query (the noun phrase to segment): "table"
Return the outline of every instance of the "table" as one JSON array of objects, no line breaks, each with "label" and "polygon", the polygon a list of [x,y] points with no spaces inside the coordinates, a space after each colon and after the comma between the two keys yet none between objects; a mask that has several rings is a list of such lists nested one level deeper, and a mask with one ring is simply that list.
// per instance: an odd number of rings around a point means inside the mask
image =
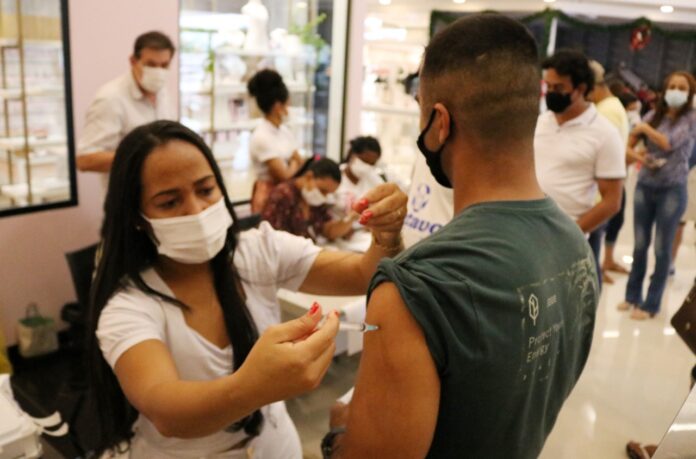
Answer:
[{"label": "table", "polygon": [[[345,317],[344,308],[349,305],[360,301],[364,304],[366,301],[366,295],[348,296],[332,296],[314,295],[298,292],[294,292],[281,288],[278,292],[278,299],[283,313],[286,319],[291,319],[299,317],[307,313],[313,303],[317,302],[321,305],[324,312],[336,310]],[[371,236],[369,232],[361,231],[348,241],[342,241],[325,245],[325,248],[336,250],[353,250],[357,252],[363,252],[367,250],[371,241]],[[339,332],[336,342],[336,355],[349,351],[349,347],[348,332]],[[355,351],[353,343],[351,342],[351,351]]]}]

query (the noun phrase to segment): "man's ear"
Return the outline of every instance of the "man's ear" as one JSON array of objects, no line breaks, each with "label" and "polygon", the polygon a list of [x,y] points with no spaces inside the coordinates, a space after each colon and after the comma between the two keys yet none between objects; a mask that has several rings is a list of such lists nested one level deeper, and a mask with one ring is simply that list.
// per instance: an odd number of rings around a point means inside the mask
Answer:
[{"label": "man's ear", "polygon": [[435,122],[435,126],[437,130],[438,136],[438,142],[443,145],[450,136],[451,132],[450,133],[452,122],[450,113],[446,107],[441,103],[436,103],[433,108],[438,112]]}]

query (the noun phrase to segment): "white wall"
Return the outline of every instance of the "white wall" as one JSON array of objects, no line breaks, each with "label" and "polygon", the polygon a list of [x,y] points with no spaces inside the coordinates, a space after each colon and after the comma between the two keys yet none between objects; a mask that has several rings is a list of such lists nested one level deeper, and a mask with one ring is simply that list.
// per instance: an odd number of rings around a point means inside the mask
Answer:
[{"label": "white wall", "polygon": [[[0,218],[0,322],[9,346],[15,343],[15,325],[29,302],[36,301],[44,314],[58,318],[61,306],[76,298],[63,253],[97,242],[101,219],[101,185],[96,174],[84,174],[78,173],[79,207],[37,213],[21,216]],[[167,34],[178,44],[178,22],[179,2],[175,0],[69,0],[69,7],[74,121],[76,138],[80,136],[85,113],[93,95],[100,85],[128,70],[128,59],[136,36],[144,31],[156,29]],[[168,85],[172,95],[178,95],[175,70]],[[178,60],[172,63],[172,69],[178,69]],[[178,97],[174,97],[174,102],[178,104]]]}]

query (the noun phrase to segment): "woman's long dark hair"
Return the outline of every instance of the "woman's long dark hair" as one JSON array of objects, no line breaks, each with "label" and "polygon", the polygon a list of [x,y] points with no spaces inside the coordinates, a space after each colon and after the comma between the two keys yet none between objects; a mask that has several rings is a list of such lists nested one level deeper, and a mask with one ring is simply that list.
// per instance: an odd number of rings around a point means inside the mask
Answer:
[{"label": "woman's long dark hair", "polygon": [[[234,219],[234,213],[219,169],[211,151],[199,136],[179,123],[171,121],[157,121],[137,128],[127,135],[118,146],[110,175],[110,181],[104,207],[105,214],[101,234],[101,254],[92,286],[88,324],[88,353],[91,389],[97,405],[99,421],[99,437],[96,442],[98,452],[115,447],[132,436],[131,428],[138,414],[126,398],[114,373],[102,355],[95,335],[100,314],[112,296],[128,282],[132,282],[141,290],[183,308],[188,307],[179,301],[149,287],[141,277],[140,272],[153,265],[158,256],[157,249],[146,232],[137,229],[142,225],[140,203],[142,190],[141,173],[146,157],[157,147],[174,140],[184,141],[198,148],[210,165],[227,207]],[[229,230],[225,247],[210,261],[214,276],[214,284],[223,313],[227,333],[233,349],[233,369],[239,369],[258,338],[258,331],[248,310],[240,288],[240,279],[232,261],[237,242],[237,231],[233,225]],[[259,410],[235,424],[230,429],[237,430],[244,429],[247,434],[254,436],[259,434],[263,418]]]},{"label": "woman's long dark hair", "polygon": [[685,71],[677,71],[670,74],[665,80],[663,85],[662,92],[656,103],[655,114],[649,124],[654,128],[657,129],[668,112],[669,108],[664,98],[671,79],[675,76],[680,76],[685,77],[689,85],[689,92],[687,101],[685,105],[679,109],[675,118],[672,122],[672,124],[676,123],[680,118],[691,110],[695,91],[696,91],[696,83],[692,75]]}]

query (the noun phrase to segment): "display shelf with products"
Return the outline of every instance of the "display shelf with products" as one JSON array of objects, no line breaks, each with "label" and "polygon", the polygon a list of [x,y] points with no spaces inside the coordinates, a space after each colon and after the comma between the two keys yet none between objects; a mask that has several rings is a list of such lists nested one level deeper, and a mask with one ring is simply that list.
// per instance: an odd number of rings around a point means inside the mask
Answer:
[{"label": "display shelf with products", "polygon": [[212,4],[195,0],[183,0],[180,16],[180,121],[200,134],[211,147],[218,161],[225,165],[224,178],[235,183],[231,193],[237,193],[240,199],[249,199],[254,178],[249,155],[249,137],[263,117],[254,100],[248,93],[247,82],[258,71],[270,67],[280,74],[289,91],[289,115],[286,124],[292,131],[303,155],[325,154],[328,125],[328,74],[332,55],[329,44],[317,36],[319,27],[325,17],[322,8],[334,8],[334,2],[321,0],[300,1],[294,0],[251,0],[244,2],[222,0]]},{"label": "display shelf with products", "polygon": [[361,126],[361,134],[377,136],[382,148],[382,161],[390,166],[404,182],[409,182],[413,163],[417,153],[415,141],[419,131],[419,109],[415,97],[416,83],[415,79],[427,38],[424,30],[396,28],[391,27],[373,17],[369,17],[365,23],[365,40],[363,48],[364,74],[362,89]]},{"label": "display shelf with products", "polygon": [[73,150],[69,122],[69,102],[66,97],[66,81],[69,77],[66,67],[67,54],[64,41],[67,36],[67,28],[63,23],[67,10],[67,0],[15,0],[0,2],[3,27],[0,31],[0,215],[24,212],[34,207],[49,208],[74,204],[76,200],[74,174],[71,165]]}]

